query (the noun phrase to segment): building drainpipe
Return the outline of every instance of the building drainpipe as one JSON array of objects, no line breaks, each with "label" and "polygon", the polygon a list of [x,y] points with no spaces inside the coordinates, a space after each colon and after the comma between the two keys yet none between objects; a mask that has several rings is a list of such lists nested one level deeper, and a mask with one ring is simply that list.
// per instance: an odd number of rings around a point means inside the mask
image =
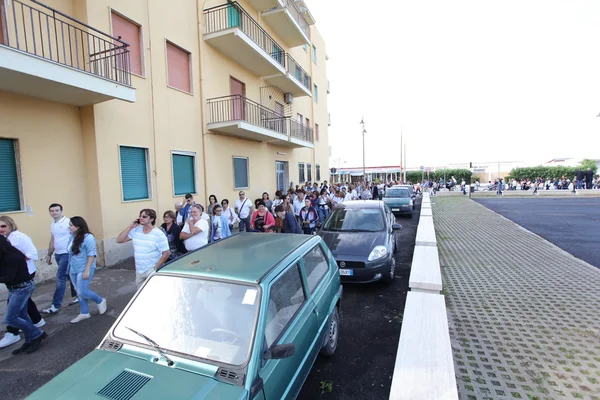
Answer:
[{"label": "building drainpipe", "polygon": [[205,136],[208,134],[206,128],[207,124],[205,118],[206,114],[205,109],[206,103],[204,98],[203,83],[203,69],[202,65],[203,61],[203,54],[202,47],[204,43],[203,40],[203,17],[203,11],[207,0],[203,0],[201,9],[199,6],[199,1],[196,2],[196,12],[198,20],[198,24],[199,66],[199,75],[200,83],[199,81],[200,99],[200,110],[202,130],[201,138],[202,138],[203,169],[204,189],[204,194],[208,197],[207,178],[207,153]]},{"label": "building drainpipe", "polygon": [[153,147],[153,161],[154,167],[153,171],[154,179],[154,185],[156,189],[154,190],[153,197],[156,201],[156,206],[158,214],[160,214],[159,205],[159,190],[157,168],[157,151],[156,128],[155,99],[155,95],[153,74],[152,51],[152,34],[151,36],[150,7],[149,0],[146,1],[148,24],[148,36],[150,75],[151,102],[152,116]]}]

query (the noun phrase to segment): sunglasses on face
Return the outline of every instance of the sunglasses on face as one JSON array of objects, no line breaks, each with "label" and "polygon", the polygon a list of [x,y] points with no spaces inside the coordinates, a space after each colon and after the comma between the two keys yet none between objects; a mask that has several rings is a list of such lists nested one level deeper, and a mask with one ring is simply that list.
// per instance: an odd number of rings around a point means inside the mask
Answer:
[{"label": "sunglasses on face", "polygon": [[149,218],[149,216],[144,215],[140,215],[140,218]]},{"label": "sunglasses on face", "polygon": [[0,228],[7,228],[7,225],[0,225]]}]

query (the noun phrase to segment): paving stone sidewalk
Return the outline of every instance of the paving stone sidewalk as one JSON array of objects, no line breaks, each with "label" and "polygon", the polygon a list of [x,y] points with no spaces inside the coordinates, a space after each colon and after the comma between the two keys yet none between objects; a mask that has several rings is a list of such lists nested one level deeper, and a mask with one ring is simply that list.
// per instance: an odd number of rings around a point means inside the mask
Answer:
[{"label": "paving stone sidewalk", "polygon": [[460,399],[600,399],[600,270],[578,259],[534,234],[467,198],[432,197],[432,206],[448,311],[450,336],[453,350]]}]

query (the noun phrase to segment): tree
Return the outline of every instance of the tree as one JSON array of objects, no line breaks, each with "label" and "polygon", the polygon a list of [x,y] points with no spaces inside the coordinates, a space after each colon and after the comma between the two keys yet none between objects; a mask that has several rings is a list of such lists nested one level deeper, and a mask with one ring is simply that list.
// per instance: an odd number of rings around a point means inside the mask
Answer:
[{"label": "tree", "polygon": [[597,170],[597,166],[596,161],[589,159],[585,159],[581,161],[581,166],[583,170],[587,170],[589,167],[595,174]]}]

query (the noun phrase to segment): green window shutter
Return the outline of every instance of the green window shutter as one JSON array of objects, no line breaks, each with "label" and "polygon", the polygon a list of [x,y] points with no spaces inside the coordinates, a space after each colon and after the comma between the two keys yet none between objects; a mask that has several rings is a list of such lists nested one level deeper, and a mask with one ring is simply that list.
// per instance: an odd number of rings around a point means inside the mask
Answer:
[{"label": "green window shutter", "polygon": [[235,157],[233,158],[234,166],[234,181],[235,189],[244,189],[249,187],[248,170],[249,172],[248,163],[248,158]]},{"label": "green window shutter", "polygon": [[15,145],[14,140],[8,139],[0,139],[0,212],[20,211],[21,207],[17,169],[15,154]]},{"label": "green window shutter", "polygon": [[195,184],[195,179],[194,156],[176,154],[172,154],[172,158],[173,165],[174,185],[175,195],[184,195],[188,193],[196,193]]},{"label": "green window shutter", "polygon": [[145,199],[149,199],[146,150],[147,149],[121,146],[120,148],[121,174],[123,193],[123,200],[127,201]]}]

